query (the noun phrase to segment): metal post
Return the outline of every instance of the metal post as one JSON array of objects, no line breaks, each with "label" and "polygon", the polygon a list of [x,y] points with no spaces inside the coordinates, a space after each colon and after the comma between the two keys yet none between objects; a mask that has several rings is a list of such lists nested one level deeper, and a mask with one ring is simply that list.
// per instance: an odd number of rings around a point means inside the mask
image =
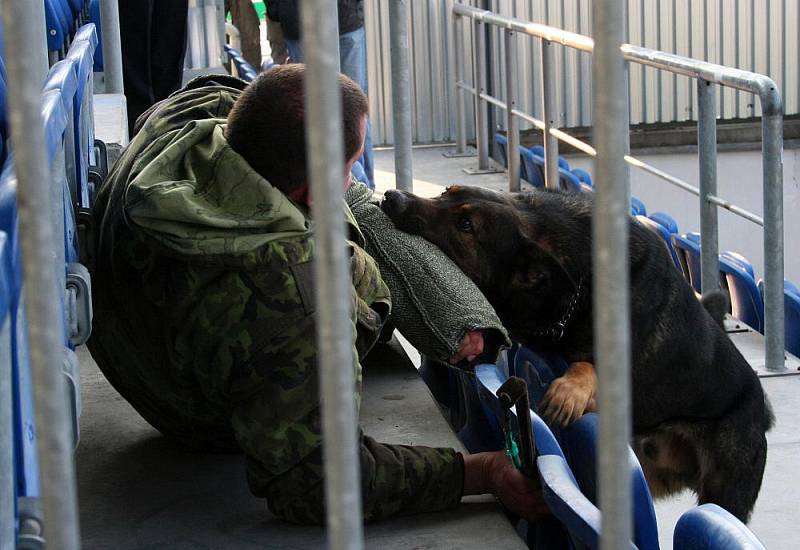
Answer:
[{"label": "metal post", "polygon": [[[0,346],[3,355],[0,359],[0,550],[15,550],[15,528],[13,519],[15,512],[15,494],[13,429],[13,403],[11,357],[9,352],[11,348],[10,329],[11,321],[8,310],[0,311]],[[0,235],[0,250],[5,244],[6,240],[4,235]]]},{"label": "metal post", "polygon": [[516,108],[516,92],[517,80],[516,75],[517,65],[516,34],[510,30],[506,30],[504,34],[505,42],[505,67],[507,96],[506,101],[507,107],[506,111],[507,119],[507,134],[508,142],[507,146],[509,183],[509,190],[513,192],[520,191],[520,159],[519,146],[520,142],[519,121],[512,111]]},{"label": "metal post", "polygon": [[3,0],[3,8],[7,54],[8,109],[11,125],[11,139],[15,154],[15,167],[18,180],[19,226],[28,323],[31,372],[34,384],[38,450],[44,512],[44,533],[48,547],[69,550],[79,548],[79,530],[72,449],[72,429],[62,364],[63,335],[57,321],[63,317],[50,251],[54,237],[52,223],[42,223],[41,206],[49,202],[49,174],[40,109],[41,78],[29,69],[26,49],[37,40],[39,20],[29,17],[30,2],[26,0]]},{"label": "metal post", "polygon": [[598,151],[595,165],[596,181],[596,200],[593,219],[594,256],[594,335],[598,376],[600,424],[599,450],[599,500],[602,517],[601,549],[610,550],[631,547],[631,482],[628,460],[628,444],[631,433],[630,382],[630,340],[628,236],[627,170],[624,165],[627,99],[627,91],[624,87],[624,64],[620,49],[623,39],[623,2],[619,0],[595,0],[592,6],[593,34],[595,38],[593,68],[593,104],[595,145]]},{"label": "metal post", "polygon": [[456,140],[456,146],[454,150],[444,152],[443,156],[449,158],[470,157],[475,156],[475,152],[467,149],[466,124],[467,117],[464,91],[458,84],[464,82],[464,52],[463,48],[464,40],[464,18],[453,12],[454,37],[452,46],[454,54],[454,77],[453,90],[456,108],[455,124]]},{"label": "metal post", "polygon": [[483,22],[479,20],[474,20],[473,47],[473,79],[476,92],[474,97],[475,119],[475,136],[478,155],[478,169],[471,172],[478,173],[489,170],[488,135],[488,107],[486,101],[479,96],[486,93],[486,74],[485,27]]},{"label": "metal post", "polygon": [[405,191],[412,191],[413,184],[412,167],[412,137],[409,60],[409,41],[407,24],[408,10],[408,0],[390,0],[389,5],[391,70],[392,74],[392,91],[396,188]]},{"label": "metal post", "polygon": [[189,4],[187,22],[188,29],[187,46],[189,64],[191,69],[202,68],[208,66],[205,49],[205,44],[203,38],[203,26],[200,0],[189,0]]},{"label": "metal post", "polygon": [[545,153],[545,187],[552,189],[559,189],[558,154],[558,139],[550,133],[550,129],[558,127],[558,118],[555,85],[555,78],[554,45],[549,40],[542,40],[541,47],[543,118],[545,127],[543,138]]},{"label": "metal post", "polygon": [[785,371],[784,352],[784,299],[783,295],[784,261],[783,204],[783,113],[782,104],[778,90],[774,85],[764,93],[768,96],[762,100],[762,142],[764,231],[765,305],[765,339],[766,367],[768,371],[777,372]]},{"label": "metal post", "polygon": [[342,205],[344,170],[341,94],[337,79],[339,63],[337,19],[328,14],[336,13],[337,5],[334,0],[315,0],[305,2],[302,12],[302,33],[306,64],[306,144],[309,160],[313,215],[316,221],[315,237],[317,249],[314,270],[318,315],[317,319],[318,363],[320,382],[327,521],[330,548],[337,550],[360,550],[363,546],[362,508],[356,408],[354,393],[356,385],[353,368],[349,265],[345,245],[345,220]]},{"label": "metal post", "polygon": [[203,24],[206,50],[209,67],[218,67],[221,63],[221,57],[223,37],[219,35],[219,29],[216,0],[204,0],[203,13]]},{"label": "metal post", "polygon": [[32,2],[29,6],[29,12],[28,16],[32,21],[36,22],[33,40],[28,46],[28,57],[30,64],[29,70],[38,78],[40,82],[44,82],[48,72],[48,68],[50,64],[49,53],[47,47],[47,29],[44,6],[44,2]]},{"label": "metal post", "polygon": [[100,4],[102,36],[102,44],[104,71],[105,93],[124,93],[121,47],[119,12],[118,0],[101,0]]},{"label": "metal post", "polygon": [[701,290],[704,295],[719,288],[718,227],[718,211],[716,205],[708,201],[707,196],[717,194],[717,149],[716,126],[716,87],[710,82],[698,77],[697,82],[698,104],[698,136],[701,236]]}]

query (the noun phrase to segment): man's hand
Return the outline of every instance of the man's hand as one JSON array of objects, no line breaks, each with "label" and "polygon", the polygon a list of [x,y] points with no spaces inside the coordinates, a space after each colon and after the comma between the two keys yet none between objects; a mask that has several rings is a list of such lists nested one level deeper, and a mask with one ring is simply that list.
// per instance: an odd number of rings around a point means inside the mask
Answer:
[{"label": "man's hand", "polygon": [[484,341],[482,333],[479,331],[471,331],[466,334],[462,340],[458,351],[448,360],[450,364],[455,364],[465,359],[472,361],[483,352],[484,346]]},{"label": "man's hand", "polygon": [[518,516],[534,522],[550,514],[543,498],[541,489],[538,479],[531,480],[524,476],[512,463],[503,451],[496,451],[464,456],[465,471],[463,495],[492,493],[497,497],[506,509]]}]

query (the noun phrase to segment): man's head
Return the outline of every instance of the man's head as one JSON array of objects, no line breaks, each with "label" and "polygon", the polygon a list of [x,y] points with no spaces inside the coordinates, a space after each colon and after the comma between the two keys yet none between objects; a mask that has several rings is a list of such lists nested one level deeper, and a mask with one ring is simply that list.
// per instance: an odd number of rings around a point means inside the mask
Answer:
[{"label": "man's head", "polygon": [[[259,75],[242,93],[229,114],[225,136],[232,148],[246,160],[252,168],[284,193],[295,196],[307,186],[308,178],[306,161],[304,83],[305,66],[301,64],[291,64],[277,67]],[[338,80],[342,95],[343,126],[346,172],[362,153],[368,108],[367,98],[357,84],[347,77],[340,74]]]}]

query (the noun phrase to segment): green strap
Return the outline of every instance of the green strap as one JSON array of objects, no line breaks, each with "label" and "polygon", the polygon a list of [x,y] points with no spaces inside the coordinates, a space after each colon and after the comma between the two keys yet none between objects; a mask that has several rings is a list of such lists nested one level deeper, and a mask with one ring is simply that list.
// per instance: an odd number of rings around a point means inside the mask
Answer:
[{"label": "green strap", "polygon": [[522,462],[520,457],[519,448],[513,433],[510,429],[506,431],[506,444],[505,442],[506,452],[507,456],[509,457],[514,465],[518,470],[522,470]]}]

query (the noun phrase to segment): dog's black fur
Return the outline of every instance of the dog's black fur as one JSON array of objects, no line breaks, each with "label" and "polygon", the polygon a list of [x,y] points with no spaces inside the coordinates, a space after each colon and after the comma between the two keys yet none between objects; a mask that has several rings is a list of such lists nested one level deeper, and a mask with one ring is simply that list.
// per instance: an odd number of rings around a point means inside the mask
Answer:
[{"label": "dog's black fur", "polygon": [[[629,237],[634,447],[655,496],[667,495],[688,487],[695,491],[700,503],[714,502],[747,522],[759,492],[766,460],[767,445],[765,433],[773,425],[773,416],[757,376],[724,332],[721,321],[728,301],[717,293],[702,304],[674,266],[661,239],[631,219]],[[535,348],[559,350],[569,361],[593,361],[591,215],[593,200],[590,195],[540,191],[529,193],[499,193],[479,188],[453,187],[436,199],[423,199],[403,192],[388,192],[382,207],[399,229],[422,236],[439,246],[479,286],[515,339]],[[571,301],[576,302],[561,339],[556,340],[549,330],[564,318]]]}]

